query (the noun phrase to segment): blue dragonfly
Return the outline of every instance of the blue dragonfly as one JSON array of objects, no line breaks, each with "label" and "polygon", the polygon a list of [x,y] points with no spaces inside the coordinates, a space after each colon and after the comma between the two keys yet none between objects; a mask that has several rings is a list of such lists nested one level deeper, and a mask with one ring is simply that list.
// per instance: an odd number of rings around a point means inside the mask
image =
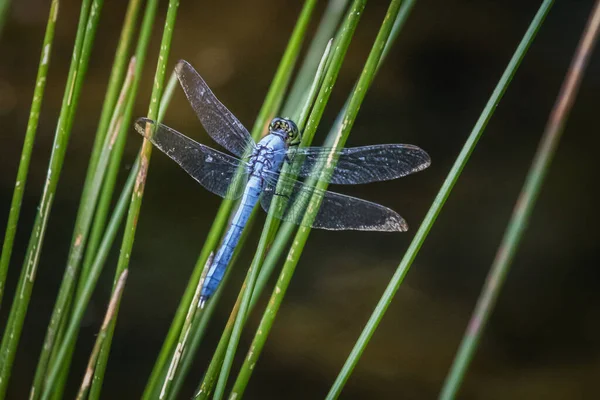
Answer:
[{"label": "blue dragonfly", "polygon": [[[275,118],[269,123],[268,134],[256,143],[243,125],[215,96],[206,83],[190,64],[182,60],[177,64],[175,71],[181,85],[198,118],[209,135],[220,145],[236,156],[232,156],[203,145],[166,126],[146,118],[136,120],[136,130],[177,163],[193,178],[208,190],[226,199],[241,200],[224,238],[206,274],[200,296],[201,308],[216,291],[254,206],[259,202],[265,211],[269,211],[272,200],[278,196],[284,203],[270,211],[277,218],[300,225],[307,224],[304,219],[305,210],[311,200],[317,197],[321,204],[315,218],[310,223],[310,227],[331,230],[406,231],[409,227],[400,215],[387,207],[364,200],[320,189],[295,179],[295,177],[322,179],[321,167],[333,157],[337,162],[325,179],[333,184],[361,184],[398,178],[424,169],[431,164],[427,153],[416,146],[403,144],[389,144],[339,149],[320,147],[299,147],[301,136],[295,123],[288,118]],[[293,163],[292,173],[283,173],[281,169],[284,163]]]}]

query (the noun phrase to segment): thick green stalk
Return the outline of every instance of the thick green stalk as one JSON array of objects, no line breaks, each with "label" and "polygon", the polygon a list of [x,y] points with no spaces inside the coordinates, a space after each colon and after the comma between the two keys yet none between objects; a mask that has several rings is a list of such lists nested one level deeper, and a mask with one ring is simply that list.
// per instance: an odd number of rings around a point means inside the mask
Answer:
[{"label": "thick green stalk", "polygon": [[537,32],[552,4],[553,0],[545,0],[512,58],[471,133],[442,186],[396,271],[390,281],[380,300],[362,332],[338,376],[331,388],[327,398],[334,399],[338,397],[356,364],[387,309],[404,278],[450,193],[462,171],[493,113]]},{"label": "thick green stalk", "polygon": [[82,85],[86,72],[102,5],[102,0],[83,0],[72,60],[54,142],[46,180],[43,191],[42,199],[39,206],[14,300],[0,350],[0,399],[4,398],[10,375],[24,320],[28,307],[40,254],[54,195],[57,187],[60,174]]},{"label": "thick green stalk", "polygon": [[[234,202],[229,200],[224,200],[219,209],[200,254],[176,313],[166,338],[151,374],[142,399],[148,400],[154,395],[166,372],[166,366],[173,353],[190,304],[208,258],[217,245],[226,224]],[[302,11],[281,60],[264,102],[251,132],[252,136],[255,140],[259,139],[280,106],[297,58],[300,51],[301,46],[316,0],[306,0]]]},{"label": "thick green stalk", "polygon": [[115,314],[117,301],[119,302],[124,289],[126,279],[129,271],[126,268],[121,274],[117,282],[116,286],[109,303],[101,329],[98,335],[89,360],[83,380],[76,398],[78,400],[83,400],[86,396],[90,386],[94,368],[102,343],[105,339],[109,322],[110,322]]},{"label": "thick green stalk", "polygon": [[[117,275],[128,268],[140,211],[145,183],[153,144],[144,139],[140,153],[140,162],[135,185],[132,195],[125,228],[124,235],[117,267]],[[163,33],[150,103],[147,115],[150,119],[156,120],[158,116],[160,99],[163,91],[166,69],[177,11],[179,4],[179,0],[170,0]],[[107,332],[107,336],[102,346],[101,354],[98,361],[90,397],[99,395],[100,387],[107,361],[117,316],[111,322]],[[147,34],[143,30],[142,35]],[[118,313],[118,303],[116,313]]]},{"label": "thick green stalk", "polygon": [[440,394],[440,399],[445,400],[454,399],[459,390],[467,370],[478,346],[481,336],[495,305],[515,254],[528,224],[529,219],[556,150],[570,111],[574,102],[579,86],[597,38],[600,25],[600,1],[597,1],[582,37],[547,124],[531,166],[507,227],[473,314]]},{"label": "thick green stalk", "polygon": [[[242,396],[249,381],[253,369],[261,352],[298,260],[308,236],[310,223],[318,211],[319,199],[315,196],[311,201],[307,209],[302,225],[297,234],[284,265],[272,296],[264,313],[248,353],[244,361],[229,398],[238,398]],[[350,100],[348,110],[336,142],[336,148],[342,148],[349,134],[361,103],[374,76],[384,46],[390,33],[400,6],[401,1],[392,1],[373,48],[357,85]],[[329,95],[333,86],[351,38],[364,8],[365,2],[355,1],[351,8],[347,18],[340,30],[341,34],[334,44],[334,51],[330,67],[318,98]],[[307,129],[317,125],[322,114],[324,106],[320,106],[322,101],[318,100],[311,115]],[[325,189],[327,185],[324,181],[319,181],[316,186],[320,189]],[[325,104],[328,97],[325,97]]]},{"label": "thick green stalk", "polygon": [[[0,259],[0,305],[1,305],[5,287],[5,283],[13,247],[14,239],[16,233],[24,191],[26,184],[28,171],[39,119],[39,115],[43,99],[50,59],[59,5],[58,0],[53,0],[50,7],[47,25],[42,47],[33,98],[30,112],[14,191]],[[8,1],[4,1],[5,11],[8,7]],[[4,12],[0,9],[0,15]]]}]

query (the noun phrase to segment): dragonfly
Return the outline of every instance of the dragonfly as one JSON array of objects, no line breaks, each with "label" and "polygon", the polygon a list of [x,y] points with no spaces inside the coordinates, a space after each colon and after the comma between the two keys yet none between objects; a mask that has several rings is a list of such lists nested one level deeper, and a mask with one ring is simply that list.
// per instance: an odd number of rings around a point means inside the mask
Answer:
[{"label": "dragonfly", "polygon": [[[417,146],[406,144],[387,144],[338,149],[325,147],[300,147],[301,134],[292,119],[276,117],[269,124],[268,133],[257,143],[238,119],[220,102],[200,75],[188,62],[180,60],[174,69],[185,94],[202,125],[211,138],[233,155],[227,154],[202,144],[167,126],[146,118],[137,119],[135,129],[179,165],[195,180],[212,193],[230,200],[239,200],[239,204],[216,254],[210,263],[200,293],[199,306],[203,307],[218,288],[253,209],[259,201],[263,209],[278,219],[309,227],[330,230],[349,230],[402,232],[408,229],[406,222],[399,214],[387,207],[361,199],[317,188],[309,180],[323,180],[322,165],[330,165],[326,179],[328,183],[342,185],[361,184],[398,178],[423,170],[430,165],[430,156]],[[321,204],[314,218],[305,218],[307,206],[316,199]],[[275,198],[283,199],[278,207],[270,207]],[[293,164],[296,168],[281,169],[285,164]],[[331,166],[333,158],[338,161]],[[304,182],[295,178],[304,178]]]}]

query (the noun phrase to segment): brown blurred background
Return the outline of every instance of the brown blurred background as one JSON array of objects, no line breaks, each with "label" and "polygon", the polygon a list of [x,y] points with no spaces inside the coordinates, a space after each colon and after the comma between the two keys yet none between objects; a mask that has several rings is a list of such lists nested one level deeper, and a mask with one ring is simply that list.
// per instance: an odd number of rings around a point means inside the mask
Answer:
[{"label": "brown blurred background", "polygon": [[[395,142],[416,144],[428,151],[434,161],[428,170],[400,180],[341,190],[399,210],[412,228],[407,234],[313,231],[277,320],[246,393],[249,399],[308,399],[324,397],[396,267],[541,1],[419,0],[366,98],[347,145]],[[438,394],[504,230],[563,77],[593,2],[557,0],[394,300],[343,393],[345,399],[434,399]],[[562,141],[500,299],[460,395],[460,399],[591,399],[599,397],[600,313],[597,192],[600,143],[597,125],[600,84],[600,52],[595,52]],[[139,398],[220,200],[195,183],[162,153],[154,152],[141,217],[103,393],[106,399]],[[298,2],[270,0],[218,2],[182,0],[170,57],[170,69],[180,57],[191,61],[223,102],[248,126],[252,125],[302,5]],[[33,295],[10,386],[9,399],[26,398],[63,270],[88,158],[125,9],[126,1],[106,1],[49,225]],[[14,0],[0,44],[0,230],[4,231],[28,115],[49,3],[42,0]],[[0,317],[3,327],[44,180],[71,54],[80,2],[69,0],[61,3],[48,81],[9,278],[9,288]],[[375,0],[366,7],[316,140],[319,144],[359,74],[388,4]],[[258,240],[262,215],[241,257],[180,398],[189,398],[210,358]],[[113,250],[83,325],[66,397],[71,397],[79,383],[106,305],[118,252]],[[164,122],[212,146],[179,88]],[[134,115],[143,116],[147,106],[166,4],[162,2]],[[120,180],[124,180],[141,141],[131,129]],[[238,354],[243,358],[261,314],[252,314]],[[309,29],[313,33],[325,4],[320,4]]]}]

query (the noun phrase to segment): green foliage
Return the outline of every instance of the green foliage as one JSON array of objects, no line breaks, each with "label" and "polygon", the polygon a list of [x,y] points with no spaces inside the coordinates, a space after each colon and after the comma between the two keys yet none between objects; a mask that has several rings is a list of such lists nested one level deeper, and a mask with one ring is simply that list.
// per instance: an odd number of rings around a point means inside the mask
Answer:
[{"label": "green foliage", "polygon": [[31,236],[8,321],[4,333],[0,350],[0,399],[5,396],[17,347],[19,342],[32,291],[48,219],[63,163],[83,81],[85,76],[98,23],[102,4],[102,0],[85,0],[82,5],[71,65],[63,98],[62,106],[56,130],[55,139],[42,196],[32,231]]}]

